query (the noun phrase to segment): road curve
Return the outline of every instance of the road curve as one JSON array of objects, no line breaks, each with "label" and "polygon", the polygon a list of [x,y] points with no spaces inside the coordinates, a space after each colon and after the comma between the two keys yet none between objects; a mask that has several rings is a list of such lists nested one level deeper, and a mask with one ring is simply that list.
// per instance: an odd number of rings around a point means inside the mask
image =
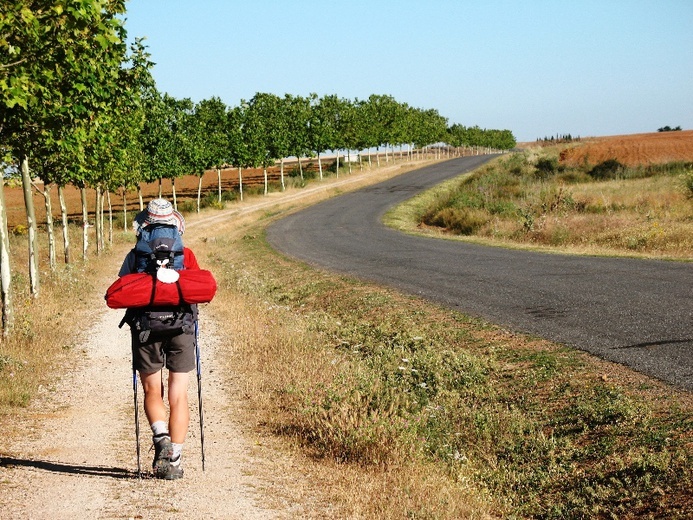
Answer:
[{"label": "road curve", "polygon": [[620,363],[689,391],[693,390],[693,264],[660,261],[572,256],[512,250],[409,235],[388,228],[381,223],[382,217],[389,208],[442,181],[478,167],[491,157],[479,156],[451,160],[398,176],[382,183],[331,199],[280,220],[267,229],[269,244],[284,253],[313,265],[384,284],[418,295],[473,316],[477,316],[519,332],[526,332],[590,352],[605,359]]}]

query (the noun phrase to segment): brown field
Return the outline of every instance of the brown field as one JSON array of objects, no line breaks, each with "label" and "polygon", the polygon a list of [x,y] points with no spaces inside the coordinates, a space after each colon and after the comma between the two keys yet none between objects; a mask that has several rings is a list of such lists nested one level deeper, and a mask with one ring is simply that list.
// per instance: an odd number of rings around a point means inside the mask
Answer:
[{"label": "brown field", "polygon": [[[5,186],[5,195],[8,212],[8,228],[13,229],[19,226],[26,226],[26,216],[22,186]],[[188,200],[197,200],[198,176],[187,176],[176,179],[175,185],[178,203]],[[69,185],[65,190],[66,203],[70,220],[81,220],[81,200],[79,191]],[[244,189],[264,184],[263,169],[242,169]],[[222,169],[222,191],[238,190],[239,182],[237,168]],[[210,170],[203,175],[202,193],[217,192],[218,181],[216,171]],[[33,197],[38,225],[45,224],[45,204],[44,197],[34,189]],[[158,183],[142,184],[142,189],[145,203],[158,193]],[[129,211],[139,211],[139,204],[136,191],[132,190],[125,195]],[[111,201],[114,212],[122,212],[123,206],[122,191],[111,194]],[[53,188],[51,196],[54,219],[59,219],[60,215],[57,188]],[[278,183],[280,178],[279,166],[268,169],[268,179],[270,183]],[[93,215],[95,202],[95,190],[87,188],[88,211]],[[170,199],[172,195],[171,180],[164,179],[162,185],[163,196]],[[303,160],[303,170],[318,170],[317,163]],[[288,172],[297,165],[295,161],[285,163],[285,179],[288,179]],[[323,171],[332,162],[323,160]]]},{"label": "brown field", "polygon": [[679,161],[693,161],[693,130],[678,131],[599,137],[584,139],[581,143],[566,149],[560,154],[560,161],[569,166],[573,166],[586,163],[594,165],[610,159],[615,159],[627,166],[632,166],[656,164]]}]

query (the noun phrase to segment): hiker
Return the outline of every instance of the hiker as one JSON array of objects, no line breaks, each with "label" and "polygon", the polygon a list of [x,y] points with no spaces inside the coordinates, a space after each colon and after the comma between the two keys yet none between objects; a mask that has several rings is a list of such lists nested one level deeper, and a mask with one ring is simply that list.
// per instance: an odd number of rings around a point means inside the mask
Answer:
[{"label": "hiker", "polygon": [[[184,304],[176,307],[147,307],[127,310],[124,321],[131,326],[133,366],[133,371],[138,371],[144,393],[144,410],[152,430],[155,453],[152,466],[155,477],[170,480],[183,478],[182,452],[189,425],[188,389],[190,372],[196,368],[195,347],[195,323],[197,319],[197,306]],[[150,201],[146,210],[136,215],[133,225],[138,236],[138,243],[126,256],[118,276],[154,270],[161,281],[165,279],[156,271],[161,270],[161,274],[174,275],[173,269],[200,270],[193,251],[183,247],[181,238],[185,227],[183,216],[173,208],[169,201],[160,198]],[[149,241],[158,243],[147,254],[140,245],[145,236],[151,239],[159,229],[165,230],[172,238]],[[163,367],[168,369],[168,402],[170,413],[168,420],[164,395]],[[158,319],[158,327],[167,326],[175,320],[177,329],[170,331],[157,330],[153,323]],[[162,249],[171,255],[162,260],[158,252]]]}]

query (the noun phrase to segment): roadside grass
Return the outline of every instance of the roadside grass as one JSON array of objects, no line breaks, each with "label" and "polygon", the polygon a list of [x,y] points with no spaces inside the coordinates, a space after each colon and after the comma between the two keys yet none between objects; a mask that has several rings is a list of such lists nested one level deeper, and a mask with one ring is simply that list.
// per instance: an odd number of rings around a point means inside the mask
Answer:
[{"label": "roadside grass", "polygon": [[[94,301],[97,283],[113,272],[112,257],[105,251],[99,258],[94,252],[92,243],[89,260],[86,264],[81,257],[81,228],[70,224],[69,230],[73,260],[69,265],[64,264],[62,246],[58,246],[57,268],[52,272],[47,265],[47,240],[45,232],[38,232],[40,267],[39,299],[35,299],[30,295],[27,270],[28,260],[27,237],[20,232],[9,236],[13,270],[12,285],[14,324],[13,332],[0,340],[0,421],[3,425],[3,431],[7,433],[12,425],[7,419],[18,416],[21,412],[38,393],[52,391],[62,372],[76,367],[74,357],[82,356],[77,347],[91,325],[90,318],[100,310],[104,300]],[[130,237],[114,229],[114,247],[118,247]],[[61,244],[61,238],[55,237]]]},{"label": "roadside grass", "polygon": [[324,481],[344,517],[373,518],[658,518],[686,518],[693,514],[693,469],[693,420],[690,396],[619,366],[543,340],[515,334],[394,291],[306,267],[271,251],[263,239],[262,221],[220,230],[203,244],[207,261],[217,276],[221,290],[213,308],[219,322],[231,324],[221,341],[229,345],[228,370],[245,383],[243,411],[268,438],[285,438],[315,463],[310,474]]},{"label": "roadside grass", "polygon": [[500,158],[473,173],[446,183],[387,213],[386,220],[392,226],[410,232],[428,232],[501,245],[511,245],[585,254],[620,255],[683,260],[693,260],[693,194],[690,180],[693,175],[693,163],[678,162],[644,167],[626,167],[613,160],[596,165],[564,166],[558,160],[560,147],[529,151]]}]

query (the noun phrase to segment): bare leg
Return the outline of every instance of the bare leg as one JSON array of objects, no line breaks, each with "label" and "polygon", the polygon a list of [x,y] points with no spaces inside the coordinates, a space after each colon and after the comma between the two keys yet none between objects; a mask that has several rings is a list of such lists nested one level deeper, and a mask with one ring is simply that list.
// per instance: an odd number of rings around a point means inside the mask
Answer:
[{"label": "bare leg", "polygon": [[166,407],[163,400],[161,389],[162,375],[162,370],[154,373],[144,373],[140,372],[140,377],[145,396],[144,399],[144,410],[150,425],[157,421],[166,421]]},{"label": "bare leg", "polygon": [[184,444],[189,425],[189,416],[188,395],[189,373],[185,373],[169,372],[168,383],[168,394],[170,409],[169,429],[172,443]]}]

